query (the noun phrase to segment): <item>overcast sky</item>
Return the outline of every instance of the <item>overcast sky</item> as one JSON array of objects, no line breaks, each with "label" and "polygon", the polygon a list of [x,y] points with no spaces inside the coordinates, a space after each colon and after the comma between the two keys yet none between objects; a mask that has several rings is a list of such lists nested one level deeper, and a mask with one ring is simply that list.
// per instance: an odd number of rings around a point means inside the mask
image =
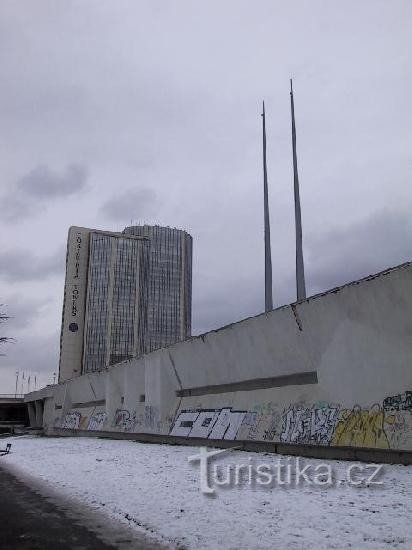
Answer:
[{"label": "overcast sky", "polygon": [[289,77],[294,77],[297,138],[308,293],[312,294],[409,260],[412,255],[411,187],[412,181],[412,76],[411,72],[412,4],[409,0],[214,1],[158,0],[0,0],[0,126],[1,198],[0,299],[11,317],[6,331],[16,339],[0,358],[0,393],[14,392],[15,371],[37,374],[39,384],[50,383],[57,368],[64,278],[64,258],[68,226],[75,225],[120,231],[132,221],[164,224],[189,230],[194,240],[193,301],[193,332],[197,334],[259,312],[264,308],[261,137],[261,100],[266,101],[274,295],[275,306],[295,300],[294,271],[293,187],[289,95]]}]

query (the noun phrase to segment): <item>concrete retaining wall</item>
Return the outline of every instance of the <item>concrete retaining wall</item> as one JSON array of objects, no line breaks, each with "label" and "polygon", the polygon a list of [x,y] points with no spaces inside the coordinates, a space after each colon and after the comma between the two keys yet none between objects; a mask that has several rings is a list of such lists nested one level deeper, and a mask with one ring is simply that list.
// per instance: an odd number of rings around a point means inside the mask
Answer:
[{"label": "concrete retaining wall", "polygon": [[113,367],[98,374],[80,376],[64,383],[29,395],[27,401],[44,401],[44,429],[51,434],[54,429],[156,434],[215,440],[261,441],[338,447],[342,446],[405,450],[412,450],[412,264],[408,263],[382,273],[257,317],[251,318]]}]

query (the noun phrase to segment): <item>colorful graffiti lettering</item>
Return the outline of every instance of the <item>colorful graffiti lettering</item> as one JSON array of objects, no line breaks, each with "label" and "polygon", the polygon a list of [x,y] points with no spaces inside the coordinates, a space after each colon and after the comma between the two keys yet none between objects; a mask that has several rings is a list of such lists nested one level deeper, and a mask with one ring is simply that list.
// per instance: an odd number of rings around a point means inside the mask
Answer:
[{"label": "colorful graffiti lettering", "polygon": [[[358,447],[405,449],[412,449],[412,391],[405,391],[395,395],[386,397],[380,402],[367,407],[356,406],[347,409],[338,404],[331,404],[326,401],[318,401],[309,405],[305,402],[293,403],[282,411],[276,402],[258,403],[250,410],[234,410],[229,406],[221,408],[204,409],[199,401],[193,409],[180,410],[174,419],[169,417],[162,420],[157,407],[149,405],[138,407],[139,415],[136,410],[117,409],[112,419],[111,429],[127,432],[143,431],[148,428],[164,434],[165,425],[170,435],[215,440],[223,439],[228,440],[278,441],[286,443]],[[65,429],[98,431],[106,429],[109,424],[107,413],[103,410],[90,415],[75,410],[71,410],[56,420],[55,427]]]},{"label": "colorful graffiti lettering", "polygon": [[379,448],[390,448],[389,441],[385,432],[385,423],[393,423],[394,417],[385,418],[385,412],[379,404],[374,404],[370,410],[363,410],[359,405],[350,410],[346,409],[341,412],[341,417],[336,427],[332,443],[332,445],[343,446],[349,446]]},{"label": "colorful graffiti lettering", "polygon": [[171,435],[212,439],[224,439],[277,441],[300,444],[348,446],[380,448],[396,448],[409,446],[412,439],[412,411],[408,409],[408,397],[412,392],[405,393],[383,401],[386,406],[399,407],[394,414],[386,414],[385,408],[378,403],[367,409],[363,409],[358,405],[350,409],[343,409],[338,405],[320,401],[308,408],[302,404],[292,405],[279,414],[272,402],[269,407],[261,405],[258,410],[246,411],[234,411],[229,407],[218,409],[204,409],[182,410],[178,415],[170,431]]}]

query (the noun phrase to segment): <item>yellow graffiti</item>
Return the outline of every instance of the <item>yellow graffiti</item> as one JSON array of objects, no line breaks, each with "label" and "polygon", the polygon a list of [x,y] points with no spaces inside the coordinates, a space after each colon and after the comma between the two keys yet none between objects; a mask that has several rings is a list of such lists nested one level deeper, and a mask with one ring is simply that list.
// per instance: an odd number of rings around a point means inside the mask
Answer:
[{"label": "yellow graffiti", "polygon": [[352,409],[343,410],[341,417],[335,429],[332,444],[339,446],[349,446],[379,448],[390,448],[388,437],[385,432],[385,424],[391,424],[395,421],[393,416],[385,417],[385,412],[379,404],[375,404],[368,410],[362,410],[360,406],[356,406]]}]

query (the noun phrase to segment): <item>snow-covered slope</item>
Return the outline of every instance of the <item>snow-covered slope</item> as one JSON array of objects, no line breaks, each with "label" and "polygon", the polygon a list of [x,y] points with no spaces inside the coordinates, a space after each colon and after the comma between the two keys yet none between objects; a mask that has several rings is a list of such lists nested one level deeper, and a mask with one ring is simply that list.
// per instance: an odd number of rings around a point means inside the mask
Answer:
[{"label": "snow-covered slope", "polygon": [[[384,484],[377,486],[351,486],[345,481],[347,469],[352,463],[333,461],[304,460],[312,469],[322,463],[329,466],[333,472],[335,482],[333,487],[312,486],[305,483],[298,485],[283,485],[276,483],[269,489],[255,483],[215,489],[215,496],[206,496],[200,492],[198,463],[188,463],[188,457],[199,452],[198,448],[172,446],[87,438],[45,438],[30,436],[7,439],[13,444],[11,454],[0,458],[0,466],[11,466],[23,474],[33,476],[67,496],[73,497],[110,515],[153,533],[168,541],[172,547],[199,549],[287,549],[366,548],[375,550],[382,548],[412,548],[412,467],[384,465],[379,478]],[[275,464],[278,460],[287,461],[286,456],[230,451],[215,461],[223,474],[228,464]]]}]

